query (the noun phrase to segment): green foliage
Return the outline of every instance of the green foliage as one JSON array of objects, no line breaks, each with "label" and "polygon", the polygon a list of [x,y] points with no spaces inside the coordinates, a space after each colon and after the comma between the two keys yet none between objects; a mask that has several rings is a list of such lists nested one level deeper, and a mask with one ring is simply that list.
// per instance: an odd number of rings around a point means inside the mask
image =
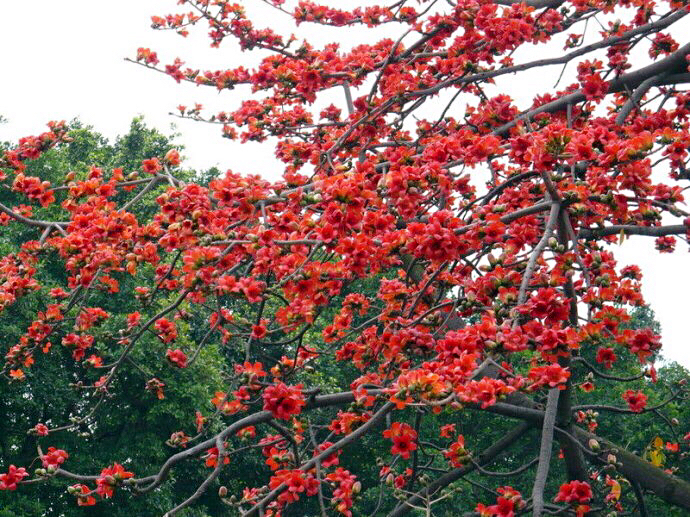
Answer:
[{"label": "green foliage", "polygon": [[[222,385],[218,364],[224,360],[217,347],[207,347],[184,376],[165,362],[165,345],[148,335],[132,355],[132,365],[123,369],[116,382],[120,397],[105,399],[94,414],[93,422],[74,432],[65,432],[42,439],[41,445],[62,448],[71,453],[65,468],[74,472],[98,474],[102,468],[116,461],[138,474],[153,474],[173,451],[161,438],[179,430],[194,435],[194,416]],[[24,384],[0,383],[0,471],[12,464],[28,466],[36,456],[36,438],[17,432],[41,422],[56,425],[63,424],[94,401],[89,392],[73,385],[85,368],[72,359],[68,350],[56,338],[49,353],[37,355],[35,368]],[[69,125],[72,142],[52,150],[30,163],[26,173],[61,185],[66,171],[74,171],[78,179],[83,179],[94,164],[109,172],[118,166],[127,173],[138,170],[143,159],[163,155],[175,146],[170,138],[146,126],[142,119],[134,119],[128,133],[111,143],[92,128],[75,121]],[[117,490],[113,501],[104,501],[97,507],[77,507],[75,498],[65,492],[64,481],[22,486],[19,492],[0,492],[0,516],[84,516],[88,515],[143,516],[159,515],[174,505],[180,493],[192,492],[208,470],[198,459],[178,470],[176,483],[166,485],[145,498],[134,497],[123,488]],[[96,341],[94,351],[111,345],[113,332],[122,327],[125,315],[137,309],[139,303],[126,294],[137,280],[123,275],[121,289],[118,293],[98,292],[91,295],[90,304],[102,307],[112,315],[107,324],[95,331]],[[44,289],[23,297],[0,315],[0,327],[6,347],[16,343],[35,317],[51,301]],[[39,230],[11,223],[0,234],[0,253],[7,253],[26,240],[37,239]],[[64,268],[58,255],[52,252],[37,267],[39,282],[48,288],[64,283]],[[192,324],[178,323],[181,333],[178,345],[192,350],[203,323],[198,321]],[[165,377],[165,398],[161,401],[152,393],[143,391],[146,381],[156,375]],[[57,203],[47,208],[36,210],[33,216],[46,218],[62,213]],[[12,207],[21,201],[10,191],[1,191],[0,202]],[[151,213],[136,206],[131,209],[140,221],[148,219]],[[150,207],[155,197],[167,187],[163,186],[147,194],[148,202],[141,205]],[[203,504],[192,515],[208,515]],[[89,373],[94,382],[102,373],[94,370]],[[192,177],[193,171],[183,171],[181,177]],[[58,201],[64,198],[64,191],[57,194]],[[125,192],[117,195],[124,197],[133,195]]]}]

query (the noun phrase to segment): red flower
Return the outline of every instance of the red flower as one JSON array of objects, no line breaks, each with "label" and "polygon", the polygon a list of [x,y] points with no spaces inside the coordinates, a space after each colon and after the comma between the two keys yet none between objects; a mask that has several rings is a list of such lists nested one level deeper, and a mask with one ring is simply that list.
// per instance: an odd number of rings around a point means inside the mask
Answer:
[{"label": "red flower", "polygon": [[456,425],[454,424],[447,424],[442,426],[440,432],[440,436],[446,438],[450,438],[455,434],[456,430]]},{"label": "red flower", "polygon": [[305,473],[298,469],[294,470],[279,470],[271,478],[269,485],[272,490],[284,484],[288,488],[279,497],[279,501],[286,503],[296,502],[299,498],[299,494],[306,491],[306,495],[315,495],[318,491],[318,481],[312,476]]},{"label": "red flower", "polygon": [[127,315],[127,329],[130,330],[138,325],[140,321],[141,317],[139,312],[134,312]]},{"label": "red flower", "polygon": [[18,483],[20,483],[24,477],[30,476],[29,475],[24,468],[18,468],[14,465],[10,465],[7,473],[3,474],[0,474],[0,490],[16,490]]},{"label": "red flower", "polygon": [[636,330],[626,334],[625,337],[628,337],[627,345],[632,353],[636,354],[642,363],[647,357],[661,348],[660,336],[655,334],[651,329],[646,328],[644,329]]},{"label": "red flower", "polygon": [[680,448],[678,443],[676,443],[666,442],[665,447],[666,450],[670,452],[679,452],[679,450]]},{"label": "red flower", "polygon": [[533,295],[523,306],[522,312],[536,319],[544,319],[545,323],[550,324],[556,324],[561,322],[567,320],[569,307],[568,302],[559,292],[552,288],[540,288]]},{"label": "red flower", "polygon": [[169,165],[172,166],[176,166],[180,164],[180,156],[178,151],[174,149],[170,149],[166,154],[164,158],[165,162]]},{"label": "red flower", "polygon": [[100,475],[96,482],[97,484],[97,492],[101,497],[108,498],[112,497],[114,491],[114,487],[123,480],[133,477],[133,473],[126,471],[123,466],[115,462],[112,467],[108,467],[102,470]]},{"label": "red flower", "polygon": [[586,382],[581,383],[579,387],[585,392],[588,393],[594,390],[595,388],[594,384],[590,381],[586,381]]},{"label": "red flower", "polygon": [[94,354],[91,354],[84,362],[86,366],[90,366],[96,368],[98,368],[102,366],[102,359]]},{"label": "red flower", "polygon": [[42,423],[39,423],[34,426],[33,431],[37,436],[47,436],[49,433],[49,429],[46,425]]},{"label": "red flower", "polygon": [[163,168],[158,158],[154,157],[155,158],[147,159],[142,161],[142,167],[143,171],[150,174],[154,174],[162,170]]},{"label": "red flower", "polygon": [[616,361],[616,356],[612,348],[600,348],[597,350],[596,361],[602,364],[607,368],[611,368],[614,361]]},{"label": "red flower", "polygon": [[467,463],[470,459],[469,452],[465,448],[464,435],[459,435],[456,441],[450,445],[450,446],[443,454],[453,467],[460,467]]},{"label": "red flower", "polygon": [[[205,455],[205,465],[212,468],[216,467],[219,454],[219,451],[217,447],[213,447],[208,449]],[[223,464],[230,464],[230,458],[226,454],[223,458]]]},{"label": "red flower", "polygon": [[302,407],[306,404],[302,392],[302,385],[288,386],[279,381],[277,384],[267,387],[263,394],[264,405],[262,409],[270,411],[274,417],[286,420],[292,416],[301,413]]},{"label": "red flower", "polygon": [[641,392],[636,392],[632,390],[628,390],[622,394],[622,398],[627,402],[631,411],[636,412],[642,412],[646,406],[647,402],[647,396]]},{"label": "red flower", "polygon": [[21,381],[25,379],[26,377],[22,369],[10,369],[9,372],[10,377],[14,380]]},{"label": "red flower", "polygon": [[488,507],[480,503],[476,508],[478,513],[483,517],[515,517],[515,510],[523,509],[526,505],[522,498],[521,493],[509,486],[497,488],[499,495],[496,500],[496,504]]},{"label": "red flower", "polygon": [[187,365],[187,356],[182,350],[178,349],[168,349],[166,352],[166,356],[169,361],[175,365],[180,368],[185,368]]},{"label": "red flower", "polygon": [[585,503],[591,500],[593,494],[591,488],[587,482],[574,480],[568,483],[564,483],[560,487],[558,494],[554,500],[557,502],[578,503]]},{"label": "red flower", "polygon": [[609,88],[609,83],[602,78],[598,72],[585,78],[582,90],[587,100],[599,101],[605,97]]},{"label": "red flower", "polygon": [[565,389],[565,384],[570,376],[570,372],[555,362],[547,366],[535,367],[530,370],[529,374],[529,378],[533,383],[532,387],[536,388],[547,384],[550,388],[557,387],[560,389]]},{"label": "red flower", "polygon": [[178,335],[176,327],[174,323],[165,318],[160,318],[162,319],[157,320],[154,326],[159,336],[163,341],[165,343],[170,343],[176,339]]},{"label": "red flower", "polygon": [[[338,456],[343,452],[340,450],[335,452],[327,457],[321,460],[321,467],[327,467],[334,466],[339,464],[339,460]],[[319,454],[329,448],[334,443],[327,441],[322,443],[318,446],[317,450],[315,450],[313,455],[315,456]]]},{"label": "red flower", "polygon": [[672,253],[675,249],[676,241],[675,237],[671,236],[664,236],[658,237],[655,241],[655,247],[659,252],[664,253]]},{"label": "red flower", "polygon": [[63,450],[53,447],[49,447],[48,452],[41,457],[41,460],[44,467],[47,468],[57,469],[69,456],[67,452]]},{"label": "red flower", "polygon": [[393,444],[391,451],[392,454],[399,454],[402,458],[407,459],[410,457],[410,453],[417,449],[416,438],[417,440],[417,433],[412,427],[407,424],[398,422],[394,422],[390,428],[383,432],[383,436],[392,440]]},{"label": "red flower", "polygon": [[251,337],[256,340],[260,340],[264,338],[267,334],[267,330],[265,326],[263,325],[252,325],[252,328]]},{"label": "red flower", "polygon": [[96,500],[94,496],[90,495],[85,495],[92,493],[88,486],[81,484],[70,486],[71,492],[77,494],[77,502],[78,506],[92,506],[96,504]]}]

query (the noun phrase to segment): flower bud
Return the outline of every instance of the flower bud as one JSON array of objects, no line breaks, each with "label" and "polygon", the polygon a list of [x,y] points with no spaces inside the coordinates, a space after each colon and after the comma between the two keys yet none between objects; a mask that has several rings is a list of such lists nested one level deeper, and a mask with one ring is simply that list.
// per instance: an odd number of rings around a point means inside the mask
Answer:
[{"label": "flower bud", "polygon": [[220,486],[218,492],[219,497],[221,497],[222,498],[227,496],[228,490],[226,486]]}]

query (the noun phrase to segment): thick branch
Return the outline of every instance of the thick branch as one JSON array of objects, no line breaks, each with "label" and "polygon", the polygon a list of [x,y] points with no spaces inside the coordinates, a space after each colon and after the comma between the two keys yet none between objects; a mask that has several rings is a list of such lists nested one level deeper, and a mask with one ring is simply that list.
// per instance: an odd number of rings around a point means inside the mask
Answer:
[{"label": "thick branch", "polygon": [[583,229],[578,232],[578,237],[586,239],[594,239],[613,235],[617,235],[622,233],[626,235],[637,235],[658,237],[670,235],[685,235],[690,228],[682,224],[680,225],[673,225],[653,227],[648,227],[632,225],[614,225],[597,229]]},{"label": "thick branch", "polygon": [[536,474],[532,492],[533,504],[533,517],[541,517],[544,509],[544,491],[551,461],[554,429],[558,406],[558,402],[560,391],[557,387],[549,390],[546,410],[542,430],[538,468]]},{"label": "thick branch", "polygon": [[[643,82],[651,77],[656,77],[667,73],[676,75],[667,75],[660,79],[657,85],[675,84],[690,81],[690,74],[685,73],[686,62],[685,57],[690,51],[690,42],[679,49],[667,58],[619,77],[610,82],[608,93],[613,93],[623,91],[627,89],[637,89]],[[553,101],[528,111],[524,113],[512,121],[492,131],[494,135],[504,135],[521,121],[531,118],[540,113],[555,113],[566,109],[569,104],[573,105],[587,100],[582,90],[565,95]]]},{"label": "thick branch", "polygon": [[585,445],[592,439],[597,440],[601,445],[604,452],[597,457],[602,463],[606,463],[606,457],[611,449],[615,449],[617,460],[623,465],[619,467],[620,472],[632,482],[638,483],[640,487],[651,491],[668,503],[690,511],[690,483],[674,476],[607,440],[599,437],[576,426],[574,435]]}]

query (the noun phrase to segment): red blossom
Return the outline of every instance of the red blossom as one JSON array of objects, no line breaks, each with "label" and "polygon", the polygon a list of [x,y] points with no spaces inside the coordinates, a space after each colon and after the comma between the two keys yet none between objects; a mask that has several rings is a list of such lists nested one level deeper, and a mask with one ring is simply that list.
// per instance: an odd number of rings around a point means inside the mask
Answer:
[{"label": "red blossom", "polygon": [[155,174],[163,169],[163,168],[158,158],[154,158],[148,159],[142,161],[142,168],[144,172],[151,174]]},{"label": "red blossom", "polygon": [[49,432],[49,428],[43,423],[39,423],[34,426],[33,430],[37,436],[48,436]]},{"label": "red blossom", "polygon": [[123,466],[115,462],[111,467],[104,468],[101,472],[99,478],[96,480],[97,486],[96,492],[103,498],[109,498],[113,496],[115,486],[116,486],[124,480],[134,477],[134,474],[125,470]]},{"label": "red blossom", "polygon": [[0,490],[16,490],[18,485],[25,477],[29,476],[28,472],[23,468],[18,468],[14,465],[10,465],[7,473],[0,474]]},{"label": "red blossom", "polygon": [[70,455],[65,451],[54,447],[49,447],[47,451],[41,458],[42,463],[44,467],[48,468],[57,469]]},{"label": "red blossom", "polygon": [[89,495],[93,492],[87,485],[77,484],[69,487],[70,492],[77,496],[77,502],[78,506],[92,506],[96,504],[96,499],[93,495]]},{"label": "red blossom", "polygon": [[390,439],[393,443],[391,450],[391,454],[399,454],[402,458],[407,459],[410,457],[410,453],[418,448],[416,441],[417,437],[417,433],[412,427],[407,424],[398,422],[394,422],[391,427],[383,432],[383,436]]},{"label": "red blossom", "polygon": [[166,354],[166,358],[172,363],[179,368],[186,368],[187,364],[187,357],[185,353],[180,349],[167,349]]},{"label": "red blossom", "polygon": [[607,368],[611,368],[613,364],[616,360],[616,356],[612,348],[600,348],[597,350],[596,361],[602,364]]},{"label": "red blossom", "polygon": [[576,503],[587,503],[592,499],[593,493],[590,485],[586,482],[575,480],[561,485],[558,493],[554,500],[557,502]]},{"label": "red blossom", "polygon": [[622,397],[628,404],[631,411],[639,413],[643,411],[646,406],[647,402],[647,396],[643,393],[639,391],[627,390],[622,394]]},{"label": "red blossom", "polygon": [[302,393],[302,385],[288,386],[281,382],[276,383],[276,384],[269,386],[264,390],[263,397],[264,404],[263,409],[271,412],[274,417],[285,420],[291,418],[291,416],[299,414],[306,403]]}]

